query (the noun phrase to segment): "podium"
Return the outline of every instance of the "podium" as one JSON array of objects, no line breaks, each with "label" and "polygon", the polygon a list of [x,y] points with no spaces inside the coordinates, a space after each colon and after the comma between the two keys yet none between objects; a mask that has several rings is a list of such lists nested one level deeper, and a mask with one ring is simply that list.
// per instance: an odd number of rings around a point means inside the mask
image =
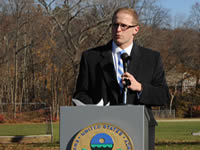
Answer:
[{"label": "podium", "polygon": [[[60,150],[89,150],[89,148],[78,148],[82,140],[87,140],[92,146],[92,138],[88,139],[89,135],[96,139],[96,135],[101,136],[104,134],[103,136],[111,136],[112,141],[112,145],[108,146],[115,146],[122,141],[125,142],[126,148],[128,150],[148,150],[148,129],[149,117],[145,106],[139,105],[128,105],[106,106],[100,106],[88,105],[86,106],[61,106],[60,109]],[[113,150],[126,150],[117,146],[120,148],[113,148]],[[100,144],[106,142],[100,138]],[[131,143],[133,147],[129,148]],[[127,142],[130,138],[131,142]],[[87,142],[84,142],[86,147]],[[105,131],[110,133],[103,133]],[[122,139],[117,140],[121,137]],[[112,135],[117,137],[112,137]]]}]

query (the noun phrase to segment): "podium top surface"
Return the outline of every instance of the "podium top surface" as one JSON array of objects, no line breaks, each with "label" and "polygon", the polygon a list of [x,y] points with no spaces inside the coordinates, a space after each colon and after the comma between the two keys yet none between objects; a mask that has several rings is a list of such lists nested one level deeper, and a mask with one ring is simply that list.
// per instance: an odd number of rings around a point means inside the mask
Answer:
[{"label": "podium top surface", "polygon": [[70,112],[74,114],[72,115],[76,115],[76,114],[80,116],[83,115],[87,115],[88,117],[92,115],[98,114],[98,116],[101,116],[108,115],[108,113],[112,113],[116,115],[116,116],[127,117],[132,118],[133,114],[144,114],[148,121],[150,121],[150,118],[146,108],[144,105],[119,105],[103,106],[89,105],[91,104],[83,106],[61,106],[60,108],[61,112],[61,116],[64,112]]}]

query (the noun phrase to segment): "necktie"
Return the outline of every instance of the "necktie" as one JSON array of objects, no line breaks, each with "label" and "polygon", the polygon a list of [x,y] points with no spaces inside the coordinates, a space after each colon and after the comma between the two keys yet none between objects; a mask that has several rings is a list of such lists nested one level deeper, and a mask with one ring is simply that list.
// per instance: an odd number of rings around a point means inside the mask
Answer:
[{"label": "necktie", "polygon": [[123,88],[123,87],[121,75],[124,73],[123,64],[121,57],[122,54],[125,53],[125,50],[121,50],[123,51],[118,52],[118,64],[117,77],[118,82],[120,86],[121,92]]}]

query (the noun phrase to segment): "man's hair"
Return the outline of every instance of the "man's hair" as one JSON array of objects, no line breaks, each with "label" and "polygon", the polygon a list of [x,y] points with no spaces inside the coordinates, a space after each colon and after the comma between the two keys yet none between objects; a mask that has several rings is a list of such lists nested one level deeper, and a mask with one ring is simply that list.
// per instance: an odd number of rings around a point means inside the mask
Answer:
[{"label": "man's hair", "polygon": [[132,15],[133,20],[133,24],[139,24],[138,14],[137,13],[134,9],[126,7],[122,7],[124,8],[118,8],[114,13],[112,19],[112,23],[114,19],[117,14],[117,13],[122,12],[130,15],[131,17]]}]

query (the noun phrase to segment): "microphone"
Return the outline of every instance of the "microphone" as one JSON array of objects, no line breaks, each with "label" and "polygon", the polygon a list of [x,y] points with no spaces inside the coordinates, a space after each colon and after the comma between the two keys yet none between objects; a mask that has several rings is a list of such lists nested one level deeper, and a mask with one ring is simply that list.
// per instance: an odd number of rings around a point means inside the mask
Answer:
[{"label": "microphone", "polygon": [[129,59],[130,61],[130,56],[126,53],[122,53],[124,54],[120,54],[122,55],[120,56],[123,62],[124,73],[125,72],[127,72],[128,64]]}]

